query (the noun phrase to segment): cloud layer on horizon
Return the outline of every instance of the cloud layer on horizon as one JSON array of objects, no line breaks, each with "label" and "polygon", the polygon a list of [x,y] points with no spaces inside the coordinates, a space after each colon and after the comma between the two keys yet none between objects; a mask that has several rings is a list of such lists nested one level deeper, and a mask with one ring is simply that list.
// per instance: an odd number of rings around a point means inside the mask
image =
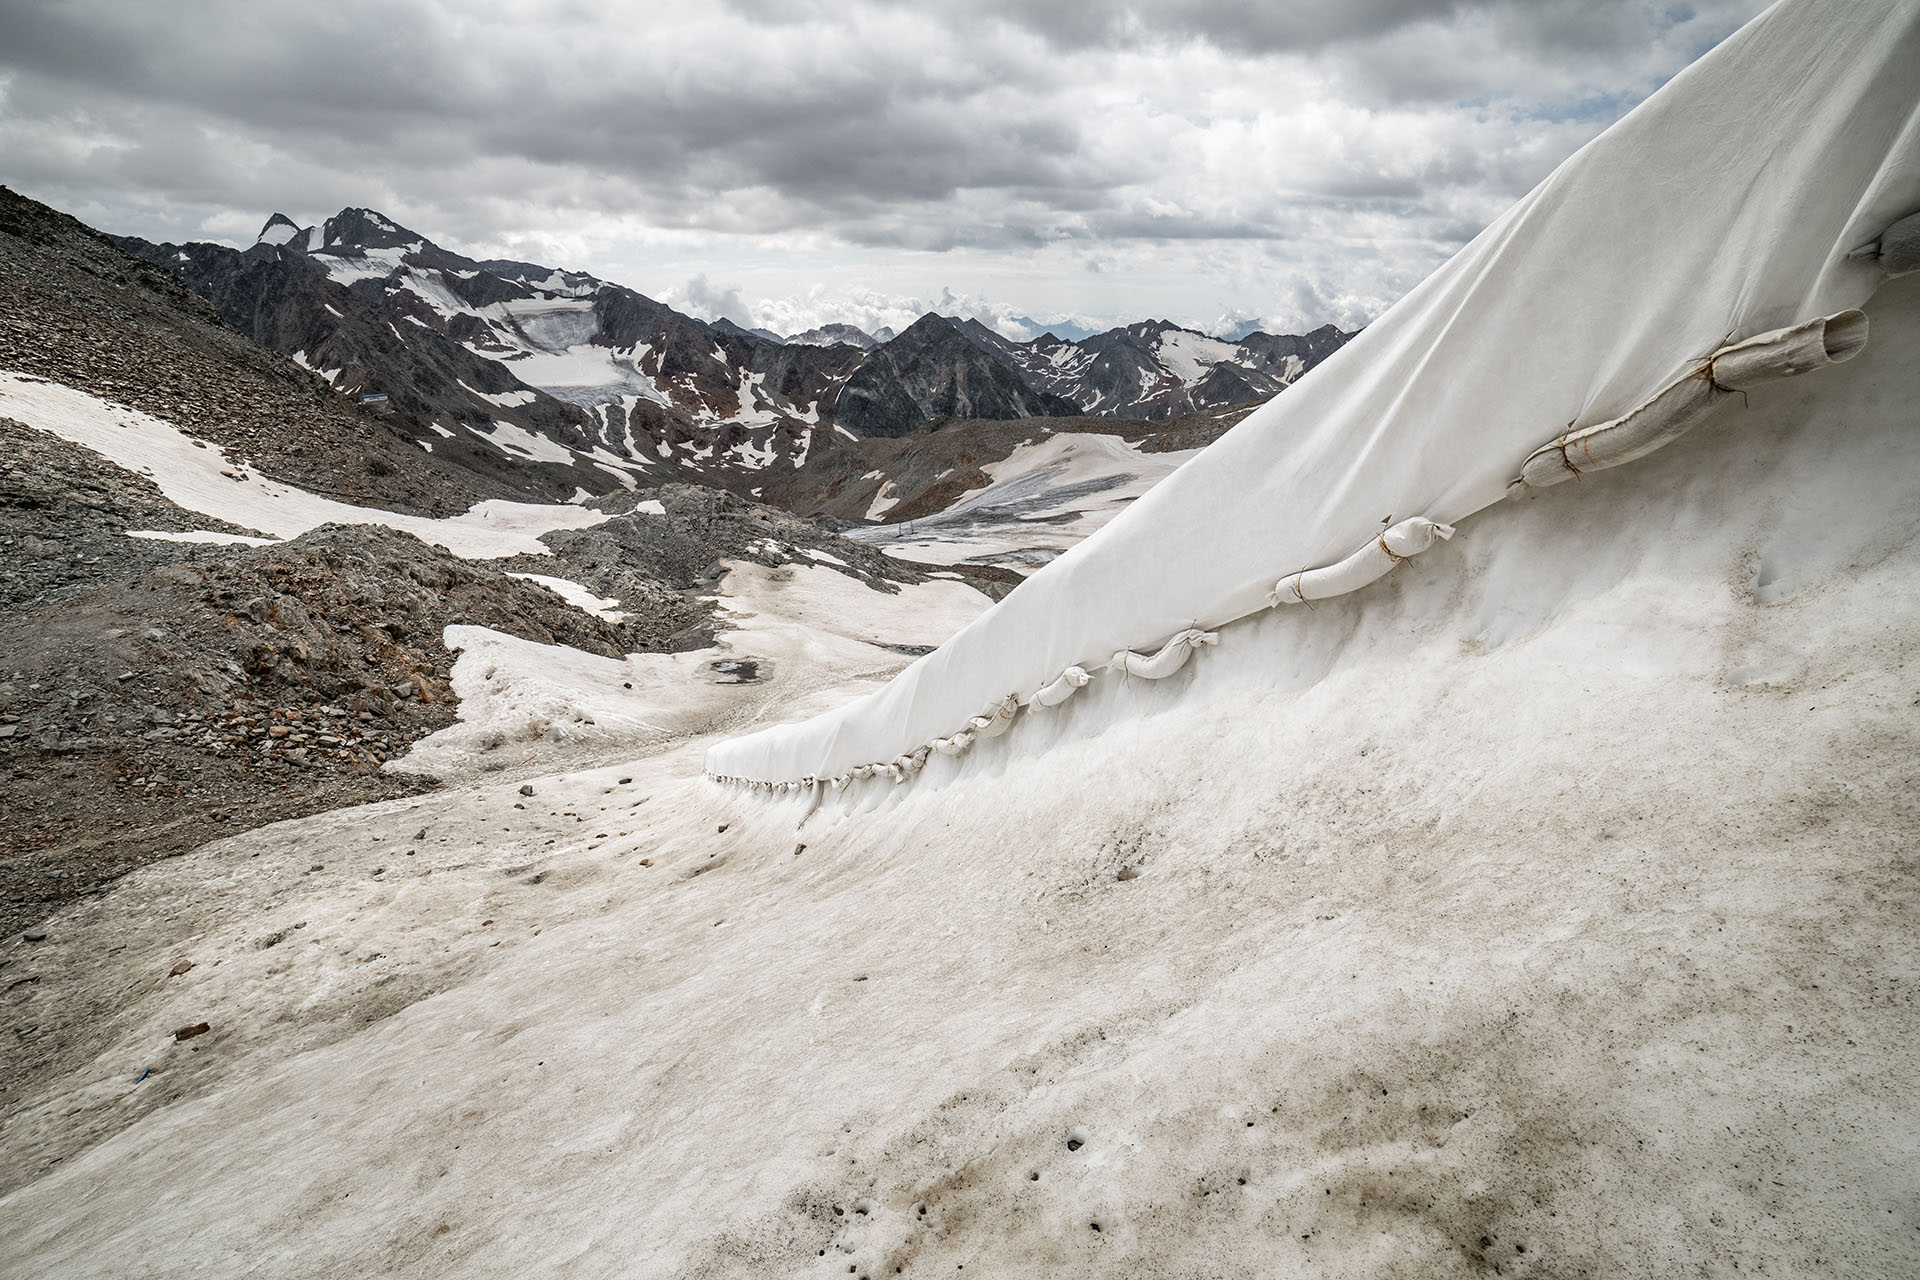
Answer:
[{"label": "cloud layer on horizon", "polygon": [[1763,6],[1756,0],[1346,0],[1281,6],[1207,0],[1019,4],[1009,0],[937,0],[911,8],[865,0],[733,0],[634,18],[583,0],[338,0],[329,6],[236,0],[89,0],[62,6],[0,1],[0,179],[115,233],[247,243],[273,208],[306,223],[349,204],[376,207],[453,248],[577,266],[698,309],[786,331],[830,320],[860,322],[948,292],[1004,314],[1120,320],[1160,314],[1213,327],[1364,322],[1404,292],[1575,149]]}]

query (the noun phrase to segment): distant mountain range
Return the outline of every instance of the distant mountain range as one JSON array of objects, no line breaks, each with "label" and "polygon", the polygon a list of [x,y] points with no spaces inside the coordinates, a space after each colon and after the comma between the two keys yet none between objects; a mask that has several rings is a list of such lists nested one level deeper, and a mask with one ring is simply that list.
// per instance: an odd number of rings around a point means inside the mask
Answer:
[{"label": "distant mountain range", "polygon": [[836,434],[844,440],[900,436],[944,418],[1011,419],[1086,416],[1157,420],[1265,399],[1283,389],[1352,336],[1331,326],[1301,336],[1254,333],[1231,343],[1158,320],[1070,340],[1051,333],[1014,343],[978,321],[928,313],[896,335],[836,324],[786,336],[726,320],[703,322],[630,289],[581,273],[526,262],[466,259],[372,210],[349,208],[310,228],[276,212],[247,250],[206,243],[175,245],[116,237],[119,247],[175,274],[243,334],[290,357],[349,396],[383,395],[397,422],[424,451],[492,452],[593,493],[669,479],[691,479],[745,490],[766,468],[799,468]]}]

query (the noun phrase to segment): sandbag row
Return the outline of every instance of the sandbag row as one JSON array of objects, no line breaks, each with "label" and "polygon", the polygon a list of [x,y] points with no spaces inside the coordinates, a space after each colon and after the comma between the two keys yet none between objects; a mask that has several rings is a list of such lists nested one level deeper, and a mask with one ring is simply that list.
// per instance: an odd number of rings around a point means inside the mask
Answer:
[{"label": "sandbag row", "polygon": [[1849,361],[1866,346],[1869,322],[1863,311],[1849,309],[1720,347],[1685,374],[1626,415],[1596,425],[1569,430],[1529,454],[1507,492],[1514,497],[1643,457],[1674,441],[1701,423],[1724,398],[1767,383]]},{"label": "sandbag row", "polygon": [[1317,569],[1299,571],[1280,580],[1268,595],[1269,605],[1305,603],[1351,592],[1380,578],[1405,559],[1429,549],[1436,539],[1451,539],[1455,531],[1453,526],[1418,517],[1394,524],[1356,552],[1333,565]]},{"label": "sandbag row", "polygon": [[[1688,372],[1626,415],[1597,425],[1569,430],[1529,454],[1508,489],[1510,498],[1638,459],[1676,440],[1697,425],[1726,397],[1764,384],[1850,361],[1864,349],[1869,337],[1869,319],[1860,309],[1847,309],[1721,346]],[[1888,226],[1876,240],[1848,256],[1876,263],[1891,278],[1920,271],[1920,213],[1912,213]]]},{"label": "sandbag row", "polygon": [[[855,782],[883,776],[901,784],[920,771],[932,754],[961,756],[978,741],[999,737],[1011,727],[1022,706],[1048,708],[1060,705],[1095,677],[1082,666],[1073,665],[1025,698],[1009,693],[985,713],[972,717],[954,734],[936,738],[912,752],[888,762],[864,764],[825,780],[814,777],[776,782],[709,774],[714,781],[743,785],[752,790],[782,793],[816,789],[824,785],[840,791]],[[1293,574],[1279,583],[1269,598],[1271,604],[1319,599],[1357,589],[1383,575],[1397,563],[1430,547],[1436,539],[1451,538],[1453,527],[1417,517],[1392,526],[1354,554],[1332,566]],[[1176,634],[1150,655],[1123,649],[1113,654],[1105,665],[1107,671],[1145,679],[1165,679],[1183,669],[1193,652],[1218,643],[1218,632],[1193,627]]]}]

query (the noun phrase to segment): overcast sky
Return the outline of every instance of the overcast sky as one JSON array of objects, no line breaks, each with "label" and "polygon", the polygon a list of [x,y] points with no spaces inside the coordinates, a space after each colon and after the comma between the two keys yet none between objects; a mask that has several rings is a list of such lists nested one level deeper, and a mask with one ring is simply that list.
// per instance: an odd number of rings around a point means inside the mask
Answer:
[{"label": "overcast sky", "polygon": [[114,233],[247,244],[276,208],[305,226],[345,206],[370,206],[453,250],[590,270],[696,313],[789,332],[827,321],[899,326],[930,307],[982,316],[1018,338],[1017,315],[1102,325],[1162,316],[1215,331],[1361,324],[1380,312],[1576,149],[1764,6],[1756,0],[1135,0],[926,0],[699,0],[671,4],[541,0],[0,0],[0,181]]}]

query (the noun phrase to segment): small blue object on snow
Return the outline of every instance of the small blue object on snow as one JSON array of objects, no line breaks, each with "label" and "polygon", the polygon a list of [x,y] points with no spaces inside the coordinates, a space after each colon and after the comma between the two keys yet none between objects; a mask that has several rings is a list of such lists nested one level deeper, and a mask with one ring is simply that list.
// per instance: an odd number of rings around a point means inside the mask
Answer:
[{"label": "small blue object on snow", "polygon": [[147,1066],[136,1079],[135,1084],[141,1083],[150,1074],[151,1068]]}]

